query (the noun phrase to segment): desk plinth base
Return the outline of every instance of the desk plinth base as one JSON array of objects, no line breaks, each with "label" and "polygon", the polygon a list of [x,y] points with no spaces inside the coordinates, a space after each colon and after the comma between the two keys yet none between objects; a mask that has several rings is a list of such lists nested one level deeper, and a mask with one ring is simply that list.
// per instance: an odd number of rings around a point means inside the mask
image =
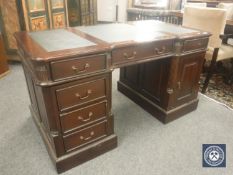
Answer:
[{"label": "desk plinth base", "polygon": [[40,122],[39,122],[35,112],[33,110],[31,106],[30,107],[31,114],[36,125],[42,137],[45,144],[50,157],[55,166],[58,173],[61,173],[66,171],[94,158],[117,147],[117,136],[114,134],[107,137],[97,142],[91,144],[83,148],[76,151],[74,151],[61,157],[57,158],[50,142],[46,133],[46,132]]},{"label": "desk plinth base", "polygon": [[118,90],[125,95],[152,115],[159,120],[165,124],[170,122],[190,112],[195,110],[197,108],[198,102],[200,100],[196,99],[191,101],[190,102],[178,107],[171,110],[167,111],[163,109],[156,104],[149,100],[144,96],[127,85],[120,81],[118,81]]}]

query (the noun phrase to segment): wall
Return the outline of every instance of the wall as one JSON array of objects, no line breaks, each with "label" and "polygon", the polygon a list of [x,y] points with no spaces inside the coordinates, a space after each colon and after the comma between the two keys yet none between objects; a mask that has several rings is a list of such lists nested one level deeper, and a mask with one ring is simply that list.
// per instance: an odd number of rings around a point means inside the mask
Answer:
[{"label": "wall", "polygon": [[98,0],[97,3],[97,11],[98,21],[106,21],[108,22],[115,21],[116,17],[115,17],[116,12],[115,8],[116,0]]},{"label": "wall", "polygon": [[128,4],[127,0],[118,0],[119,9],[118,14],[118,18],[119,20],[117,21],[121,22],[125,22],[127,18],[127,13],[126,12]]},{"label": "wall", "polygon": [[98,5],[98,21],[114,22],[116,18],[116,3],[118,2],[119,7],[118,16],[118,20],[119,22],[123,22],[126,21],[126,12],[128,1],[126,0],[98,0],[97,3],[98,1],[97,7]]}]

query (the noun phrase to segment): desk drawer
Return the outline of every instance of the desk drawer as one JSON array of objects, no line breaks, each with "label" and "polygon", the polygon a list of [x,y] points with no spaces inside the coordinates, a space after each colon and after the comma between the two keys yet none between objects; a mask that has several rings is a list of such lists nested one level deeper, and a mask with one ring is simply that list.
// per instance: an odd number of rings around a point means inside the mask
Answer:
[{"label": "desk drawer", "polygon": [[59,109],[62,111],[71,107],[72,107],[91,101],[98,99],[102,97],[106,97],[106,79],[104,78],[102,79],[100,79],[94,80],[90,82],[86,82],[81,84],[77,84],[72,86],[64,87],[66,88],[56,90],[57,101]]},{"label": "desk drawer", "polygon": [[107,136],[107,121],[104,121],[88,128],[82,130],[68,136],[66,136],[62,139],[64,139],[65,150],[68,152],[85,144],[87,144],[91,142],[95,141],[106,136]]},{"label": "desk drawer", "polygon": [[92,56],[77,58],[68,60],[53,62],[51,64],[51,68],[53,80],[57,80],[80,75],[85,74],[91,73],[99,71],[102,71],[106,69],[106,56],[104,55],[94,55],[96,56]]},{"label": "desk drawer", "polygon": [[64,133],[68,132],[79,127],[97,120],[102,118],[102,119],[106,117],[107,113],[107,103],[106,101],[85,107],[75,111],[72,111],[68,113],[61,116],[61,124],[63,132]]},{"label": "desk drawer", "polygon": [[113,64],[119,64],[136,60],[143,59],[151,57],[159,56],[168,54],[172,52],[173,50],[173,41],[164,41],[160,42],[156,42],[139,45],[135,46],[131,46],[123,48],[118,48],[114,50],[113,49],[112,56]]},{"label": "desk drawer", "polygon": [[183,51],[186,52],[194,50],[205,49],[207,48],[208,42],[208,38],[201,38],[203,39],[198,39],[188,40],[184,41],[184,46]]}]

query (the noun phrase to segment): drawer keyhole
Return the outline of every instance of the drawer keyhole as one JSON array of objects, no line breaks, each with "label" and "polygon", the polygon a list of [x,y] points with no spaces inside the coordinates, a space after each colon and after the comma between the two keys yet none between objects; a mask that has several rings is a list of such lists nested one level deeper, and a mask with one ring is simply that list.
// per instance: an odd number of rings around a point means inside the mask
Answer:
[{"label": "drawer keyhole", "polygon": [[178,83],[177,81],[178,89],[181,89],[181,82],[179,81]]},{"label": "drawer keyhole", "polygon": [[154,49],[156,54],[162,54],[166,52],[166,47],[164,45],[161,49],[157,48]]},{"label": "drawer keyhole", "polygon": [[82,100],[86,99],[92,94],[92,90],[88,90],[85,96],[82,97],[79,93],[76,93],[75,96]]},{"label": "drawer keyhole", "polygon": [[80,139],[86,141],[91,139],[94,135],[95,134],[93,130],[92,133],[91,131],[88,137],[80,136]]},{"label": "drawer keyhole", "polygon": [[82,73],[86,72],[89,67],[90,69],[90,64],[86,63],[83,69],[81,70],[77,67],[76,66],[72,66],[72,69],[76,74],[81,73]]},{"label": "drawer keyhole", "polygon": [[85,122],[90,121],[92,116],[93,116],[93,112],[89,112],[88,116],[89,117],[85,119],[81,116],[80,116],[77,118],[83,122]]},{"label": "drawer keyhole", "polygon": [[132,55],[133,56],[129,56],[128,53],[124,53],[123,55],[125,56],[123,57],[129,60],[135,59],[137,54],[137,52],[135,50]]}]

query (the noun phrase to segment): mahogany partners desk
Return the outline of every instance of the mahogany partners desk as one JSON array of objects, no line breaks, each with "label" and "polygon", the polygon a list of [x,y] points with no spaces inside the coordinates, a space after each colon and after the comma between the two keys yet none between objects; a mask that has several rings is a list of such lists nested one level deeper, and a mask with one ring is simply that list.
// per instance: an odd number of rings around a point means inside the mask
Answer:
[{"label": "mahogany partners desk", "polygon": [[23,32],[15,34],[20,52],[31,101],[31,113],[47,147],[49,153],[59,173],[63,172],[75,166],[93,158],[117,146],[117,138],[114,132],[113,116],[111,110],[112,100],[111,89],[113,68],[121,68],[118,90],[127,96],[164,123],[171,121],[195,109],[198,103],[198,82],[210,34],[156,21],[139,21],[126,24],[108,24],[85,27],[79,27],[31,33]]}]

